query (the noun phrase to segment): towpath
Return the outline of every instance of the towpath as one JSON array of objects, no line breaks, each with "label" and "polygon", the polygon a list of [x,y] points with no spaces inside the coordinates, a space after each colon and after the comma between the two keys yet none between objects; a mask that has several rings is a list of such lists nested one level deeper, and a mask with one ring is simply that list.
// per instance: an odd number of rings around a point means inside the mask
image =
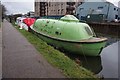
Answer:
[{"label": "towpath", "polygon": [[[0,27],[0,80],[1,80],[2,76],[2,27]],[[2,22],[0,25],[2,26]]]},{"label": "towpath", "polygon": [[3,62],[2,65],[3,69],[2,67],[2,72],[3,78],[65,78],[65,76],[61,73],[59,69],[55,68],[48,63],[43,57],[42,55],[38,53],[34,47],[27,41],[25,37],[20,34],[8,21],[4,20],[3,25],[3,45],[2,62]]}]

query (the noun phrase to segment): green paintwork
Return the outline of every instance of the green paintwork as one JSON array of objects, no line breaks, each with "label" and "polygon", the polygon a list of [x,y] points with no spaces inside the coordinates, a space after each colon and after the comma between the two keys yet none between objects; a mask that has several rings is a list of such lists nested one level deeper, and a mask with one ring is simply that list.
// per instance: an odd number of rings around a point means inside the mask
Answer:
[{"label": "green paintwork", "polygon": [[96,38],[93,31],[91,29],[86,23],[80,23],[78,19],[71,15],[67,15],[63,17],[59,20],[47,19],[40,19],[36,20],[36,21],[31,29],[36,32],[38,36],[48,43],[53,45],[59,48],[62,48],[68,51],[78,54],[80,54],[92,56],[98,56],[101,49],[102,48],[105,46],[105,43],[107,39],[105,38]]}]

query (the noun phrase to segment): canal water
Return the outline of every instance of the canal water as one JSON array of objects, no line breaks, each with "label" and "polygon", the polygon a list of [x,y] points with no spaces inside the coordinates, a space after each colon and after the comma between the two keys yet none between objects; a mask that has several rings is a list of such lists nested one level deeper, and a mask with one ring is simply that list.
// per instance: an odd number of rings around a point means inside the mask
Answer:
[{"label": "canal water", "polygon": [[119,48],[118,46],[120,43],[119,39],[114,37],[110,37],[106,36],[108,39],[107,44],[106,42],[106,46],[101,53],[101,55],[96,57],[84,56],[75,55],[68,53],[65,54],[70,57],[70,58],[74,60],[82,66],[96,74],[98,76],[102,78],[115,78],[113,79],[120,77],[118,74],[118,52]]},{"label": "canal water", "polygon": [[120,41],[117,41],[119,42],[114,43],[111,45],[110,45],[103,49],[103,50],[100,56],[101,58],[101,62],[102,70],[97,74],[106,78],[118,78],[118,46],[120,43]]}]

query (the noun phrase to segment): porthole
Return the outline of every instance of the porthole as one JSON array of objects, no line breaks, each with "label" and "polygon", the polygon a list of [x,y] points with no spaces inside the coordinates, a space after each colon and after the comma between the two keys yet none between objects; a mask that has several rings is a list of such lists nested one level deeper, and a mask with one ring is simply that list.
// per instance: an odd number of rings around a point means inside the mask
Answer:
[{"label": "porthole", "polygon": [[57,35],[61,35],[61,33],[57,31],[54,33]]},{"label": "porthole", "polygon": [[60,33],[56,31],[55,34],[58,35]]}]

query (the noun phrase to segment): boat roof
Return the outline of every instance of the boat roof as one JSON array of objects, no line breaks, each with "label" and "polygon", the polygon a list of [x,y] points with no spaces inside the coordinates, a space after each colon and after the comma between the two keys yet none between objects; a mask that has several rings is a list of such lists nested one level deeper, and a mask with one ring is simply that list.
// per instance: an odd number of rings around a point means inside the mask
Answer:
[{"label": "boat roof", "polygon": [[75,16],[71,15],[65,15],[64,17],[60,18],[60,20],[67,21],[73,21],[71,22],[75,21],[73,22],[79,22],[79,21]]}]

